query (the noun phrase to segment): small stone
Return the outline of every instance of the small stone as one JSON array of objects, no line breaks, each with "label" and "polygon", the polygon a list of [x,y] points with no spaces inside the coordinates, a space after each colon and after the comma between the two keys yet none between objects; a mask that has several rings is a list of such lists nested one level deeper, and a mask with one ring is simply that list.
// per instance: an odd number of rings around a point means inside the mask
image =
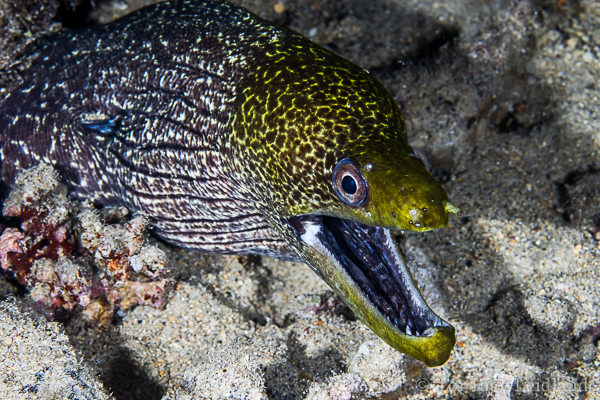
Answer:
[{"label": "small stone", "polygon": [[587,63],[592,63],[594,58],[593,54],[592,53],[588,51],[589,52],[585,52],[582,57],[583,61]]}]

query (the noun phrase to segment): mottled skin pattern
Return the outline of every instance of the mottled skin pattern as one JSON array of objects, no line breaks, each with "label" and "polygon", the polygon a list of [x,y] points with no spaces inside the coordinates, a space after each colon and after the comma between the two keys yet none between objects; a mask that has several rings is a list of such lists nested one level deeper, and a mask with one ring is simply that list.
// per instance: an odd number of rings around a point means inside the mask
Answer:
[{"label": "mottled skin pattern", "polygon": [[[267,208],[275,207],[279,216],[310,214],[329,215],[390,228],[423,231],[445,226],[447,222],[446,193],[412,154],[408,141],[403,117],[389,92],[367,71],[299,35],[287,30],[277,30],[267,54],[269,61],[258,66],[254,76],[255,81],[244,90],[239,99],[241,106],[233,124],[234,140],[250,157],[247,161],[250,168],[243,168],[254,181],[268,184]],[[372,191],[371,198],[378,196],[390,197],[379,202],[371,201],[363,208],[349,208],[339,201],[332,189],[331,178],[334,167],[342,158],[350,158],[357,162],[369,182],[379,181],[382,191]],[[419,209],[419,215],[411,219],[408,209]],[[374,166],[369,172],[363,168],[370,163]],[[415,228],[414,222],[422,222],[422,229]],[[403,204],[407,205],[405,212],[400,211]],[[420,191],[419,196],[409,191]]]},{"label": "mottled skin pattern", "polygon": [[[19,169],[32,166],[43,160],[54,165],[78,197],[102,204],[122,204],[149,217],[158,235],[171,243],[208,252],[245,254],[252,253],[306,261],[333,288],[367,324],[394,347],[435,366],[446,361],[454,344],[454,330],[424,304],[387,229],[424,231],[446,226],[449,212],[457,212],[445,192],[412,153],[401,113],[387,90],[366,71],[296,33],[274,25],[237,6],[218,1],[173,1],[152,6],[108,25],[61,32],[38,42],[23,60],[22,84],[0,101],[0,164],[2,181],[11,185]],[[403,271],[397,281],[404,297],[404,309],[421,315],[396,322],[378,308],[333,253],[321,224],[323,215],[366,225],[349,225],[347,229],[370,233],[356,245],[369,250],[380,245],[369,241],[379,239],[384,261]],[[358,207],[341,202],[332,189],[332,173],[338,161],[351,158],[368,184],[368,198]]]},{"label": "mottled skin pattern", "polygon": [[[31,166],[44,159],[55,166],[81,199],[90,198],[102,204],[119,203],[153,217],[157,233],[171,242],[208,251],[231,253],[255,253],[293,256],[281,237],[267,225],[253,200],[265,188],[241,186],[235,179],[245,166],[234,162],[237,150],[229,132],[235,99],[253,69],[266,58],[264,52],[272,40],[273,28],[241,8],[208,2],[173,5],[164,4],[144,10],[111,24],[77,31],[65,31],[40,43],[31,52],[34,65],[23,73],[23,84],[7,96],[1,106],[0,125],[5,133],[0,140],[3,180],[11,183],[18,168]],[[116,136],[90,128],[83,122],[106,119],[115,118]],[[177,41],[173,41],[173,32],[177,32]]]}]

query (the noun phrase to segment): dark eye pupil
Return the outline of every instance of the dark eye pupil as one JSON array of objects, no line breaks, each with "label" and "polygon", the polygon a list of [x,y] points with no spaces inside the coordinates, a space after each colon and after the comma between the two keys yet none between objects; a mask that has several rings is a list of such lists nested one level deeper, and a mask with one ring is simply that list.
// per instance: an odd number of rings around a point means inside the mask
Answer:
[{"label": "dark eye pupil", "polygon": [[357,190],[357,186],[356,182],[353,177],[346,175],[342,180],[341,185],[343,190],[347,193],[351,195],[355,194]]}]

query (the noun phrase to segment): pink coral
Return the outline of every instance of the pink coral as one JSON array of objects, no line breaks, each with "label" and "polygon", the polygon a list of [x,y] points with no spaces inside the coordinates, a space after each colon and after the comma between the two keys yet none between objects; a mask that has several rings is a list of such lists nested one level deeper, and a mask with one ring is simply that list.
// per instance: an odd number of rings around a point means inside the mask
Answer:
[{"label": "pink coral", "polygon": [[0,266],[4,271],[8,270],[10,266],[9,257],[26,253],[25,235],[16,228],[6,228],[0,237]]},{"label": "pink coral", "polygon": [[[73,249],[73,244],[69,234],[71,226],[70,217],[71,202],[68,200],[66,188],[60,185],[56,174],[52,167],[43,163],[37,167],[23,171],[17,178],[13,189],[10,193],[4,205],[3,216],[14,217],[20,218],[23,236],[19,241],[18,251],[7,250],[1,254],[5,262],[1,267],[7,271],[9,263],[16,273],[16,277],[22,284],[27,284],[28,275],[32,264],[35,260],[43,258],[57,259],[62,255],[69,255]],[[12,240],[12,247],[16,246],[14,239],[16,234],[14,228],[8,228],[3,235],[6,240]]]}]

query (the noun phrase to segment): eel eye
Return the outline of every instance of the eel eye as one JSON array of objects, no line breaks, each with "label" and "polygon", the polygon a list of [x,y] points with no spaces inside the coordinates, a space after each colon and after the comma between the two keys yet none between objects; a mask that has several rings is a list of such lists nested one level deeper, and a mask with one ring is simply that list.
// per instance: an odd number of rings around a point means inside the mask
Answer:
[{"label": "eel eye", "polygon": [[359,206],[364,202],[367,196],[367,186],[366,181],[353,161],[349,159],[342,159],[336,166],[333,172],[332,181],[334,191],[340,200],[346,204],[352,206]]},{"label": "eel eye", "polygon": [[413,151],[414,152],[410,155],[417,158],[425,168],[428,172],[431,172],[431,166],[424,152],[421,150],[415,147],[411,147]]}]

